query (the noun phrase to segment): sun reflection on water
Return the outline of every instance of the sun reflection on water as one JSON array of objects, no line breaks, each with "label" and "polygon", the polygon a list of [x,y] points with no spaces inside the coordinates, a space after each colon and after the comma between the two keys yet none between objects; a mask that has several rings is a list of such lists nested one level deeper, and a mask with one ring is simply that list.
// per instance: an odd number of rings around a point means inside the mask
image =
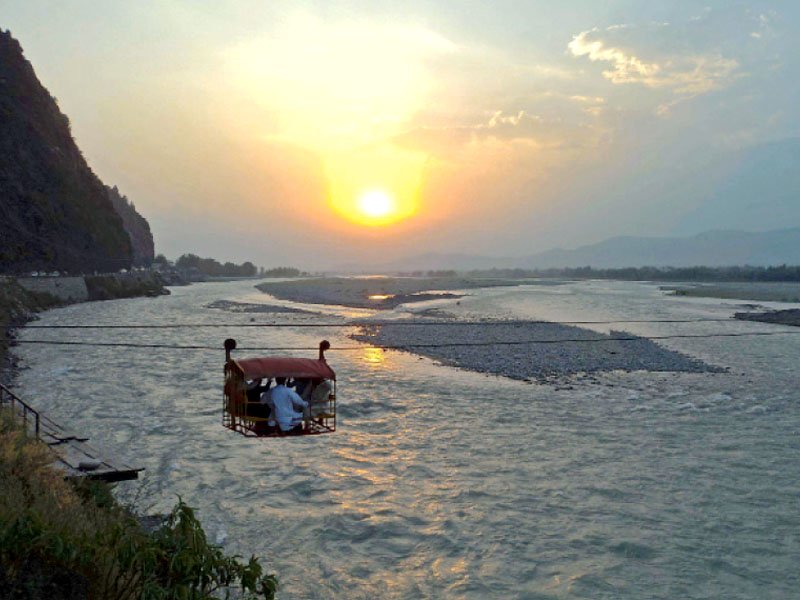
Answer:
[{"label": "sun reflection on water", "polygon": [[372,366],[378,366],[383,364],[386,360],[386,355],[385,351],[379,348],[368,347],[364,349],[362,357],[362,361],[367,363]]}]

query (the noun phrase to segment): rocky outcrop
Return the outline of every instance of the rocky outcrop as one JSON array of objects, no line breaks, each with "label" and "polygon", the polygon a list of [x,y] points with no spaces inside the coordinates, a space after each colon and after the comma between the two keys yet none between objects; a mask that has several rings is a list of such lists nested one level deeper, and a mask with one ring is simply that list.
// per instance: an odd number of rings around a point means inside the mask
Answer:
[{"label": "rocky outcrop", "polygon": [[38,80],[31,65],[25,58],[20,44],[7,32],[0,31],[0,272],[19,273],[28,271],[107,272],[130,268],[133,261],[132,243],[121,218],[114,209],[105,186],[89,167],[72,137],[68,118],[59,110],[55,100]]},{"label": "rocky outcrop", "polygon": [[106,189],[113,206],[122,219],[123,225],[130,238],[133,254],[133,265],[137,267],[147,267],[151,265],[155,256],[154,249],[154,242],[148,221],[137,212],[133,203],[125,196],[120,194],[119,189],[115,186]]}]

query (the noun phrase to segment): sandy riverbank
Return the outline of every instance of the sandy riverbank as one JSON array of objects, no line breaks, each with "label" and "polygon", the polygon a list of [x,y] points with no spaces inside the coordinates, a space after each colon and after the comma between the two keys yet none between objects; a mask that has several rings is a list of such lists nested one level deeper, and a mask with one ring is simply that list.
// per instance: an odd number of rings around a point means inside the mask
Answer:
[{"label": "sandy riverbank", "polygon": [[[624,332],[613,332],[607,335],[576,327],[558,324],[526,321],[503,322],[435,324],[391,324],[363,327],[361,333],[353,335],[353,339],[377,345],[402,346],[404,350],[432,358],[446,364],[475,371],[499,375],[517,379],[552,383],[567,377],[606,371],[724,372],[724,369],[664,348],[645,338],[640,338]],[[480,344],[484,345],[429,347],[445,340],[449,344]],[[533,340],[544,340],[550,343],[526,343]],[[612,340],[617,337],[636,338],[632,340]],[[503,345],[491,342],[513,343]]]},{"label": "sandy riverbank", "polygon": [[464,294],[451,293],[457,291],[490,287],[526,285],[558,285],[563,283],[559,280],[540,280],[490,279],[459,277],[443,278],[363,277],[361,278],[319,278],[263,283],[256,286],[259,290],[280,299],[312,304],[340,305],[357,308],[391,309],[402,304],[444,298],[458,298]]},{"label": "sandy riverbank", "polygon": [[788,282],[719,282],[717,283],[703,283],[669,286],[662,286],[661,289],[677,296],[718,298],[723,299],[733,299],[768,302],[800,302],[800,283]]}]

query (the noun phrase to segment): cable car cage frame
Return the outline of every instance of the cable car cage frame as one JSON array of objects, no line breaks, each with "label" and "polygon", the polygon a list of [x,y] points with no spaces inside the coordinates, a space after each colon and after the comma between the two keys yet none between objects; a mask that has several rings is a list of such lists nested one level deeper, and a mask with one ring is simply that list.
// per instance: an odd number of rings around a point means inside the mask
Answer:
[{"label": "cable car cage frame", "polygon": [[[231,359],[231,351],[236,349],[236,340],[228,338],[224,342],[225,354],[222,425],[247,437],[280,437],[302,435],[315,435],[335,432],[337,423],[336,410],[336,376],[325,360],[324,353],[331,345],[326,339],[319,344],[319,359],[280,357],[267,357],[243,359]],[[301,431],[284,432],[276,425],[270,425],[271,419],[263,414],[264,406],[260,402],[249,400],[247,394],[247,380],[281,377],[310,380],[311,393],[326,380],[330,382],[331,390],[328,397],[311,405],[311,413],[306,413]]]}]

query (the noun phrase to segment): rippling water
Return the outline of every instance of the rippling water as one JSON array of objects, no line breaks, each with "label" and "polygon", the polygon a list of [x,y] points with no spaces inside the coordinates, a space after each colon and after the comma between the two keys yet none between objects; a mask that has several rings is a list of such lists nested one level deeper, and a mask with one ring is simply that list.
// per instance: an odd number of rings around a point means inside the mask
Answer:
[{"label": "rippling water", "polygon": [[[557,386],[530,384],[453,369],[411,355],[370,349],[329,354],[339,378],[340,431],[332,435],[276,440],[246,439],[221,427],[222,352],[115,349],[23,345],[15,349],[28,367],[17,380],[18,391],[45,412],[146,471],[141,482],[121,484],[118,495],[148,511],[167,511],[179,495],[198,508],[210,537],[231,552],[261,555],[282,581],[281,598],[798,598],[800,553],[800,409],[798,402],[800,335],[751,338],[668,340],[664,345],[731,370],[724,374],[610,373],[598,376],[599,383],[575,381]],[[715,317],[731,315],[737,302],[664,297],[655,286],[634,283],[586,282],[554,287],[494,288],[461,300],[432,302],[465,317],[483,316],[570,320]],[[212,301],[271,302],[246,282],[179,287],[168,297],[82,304],[44,313],[41,324],[70,323],[325,322],[365,312],[326,306],[324,315],[230,313],[205,307]],[[78,331],[25,330],[22,339],[86,339],[219,345],[228,336],[247,346],[313,346],[324,336],[334,344],[353,345],[344,331],[230,329]],[[624,329],[640,335],[770,330],[769,324],[735,322],[695,324],[638,324]]]}]

